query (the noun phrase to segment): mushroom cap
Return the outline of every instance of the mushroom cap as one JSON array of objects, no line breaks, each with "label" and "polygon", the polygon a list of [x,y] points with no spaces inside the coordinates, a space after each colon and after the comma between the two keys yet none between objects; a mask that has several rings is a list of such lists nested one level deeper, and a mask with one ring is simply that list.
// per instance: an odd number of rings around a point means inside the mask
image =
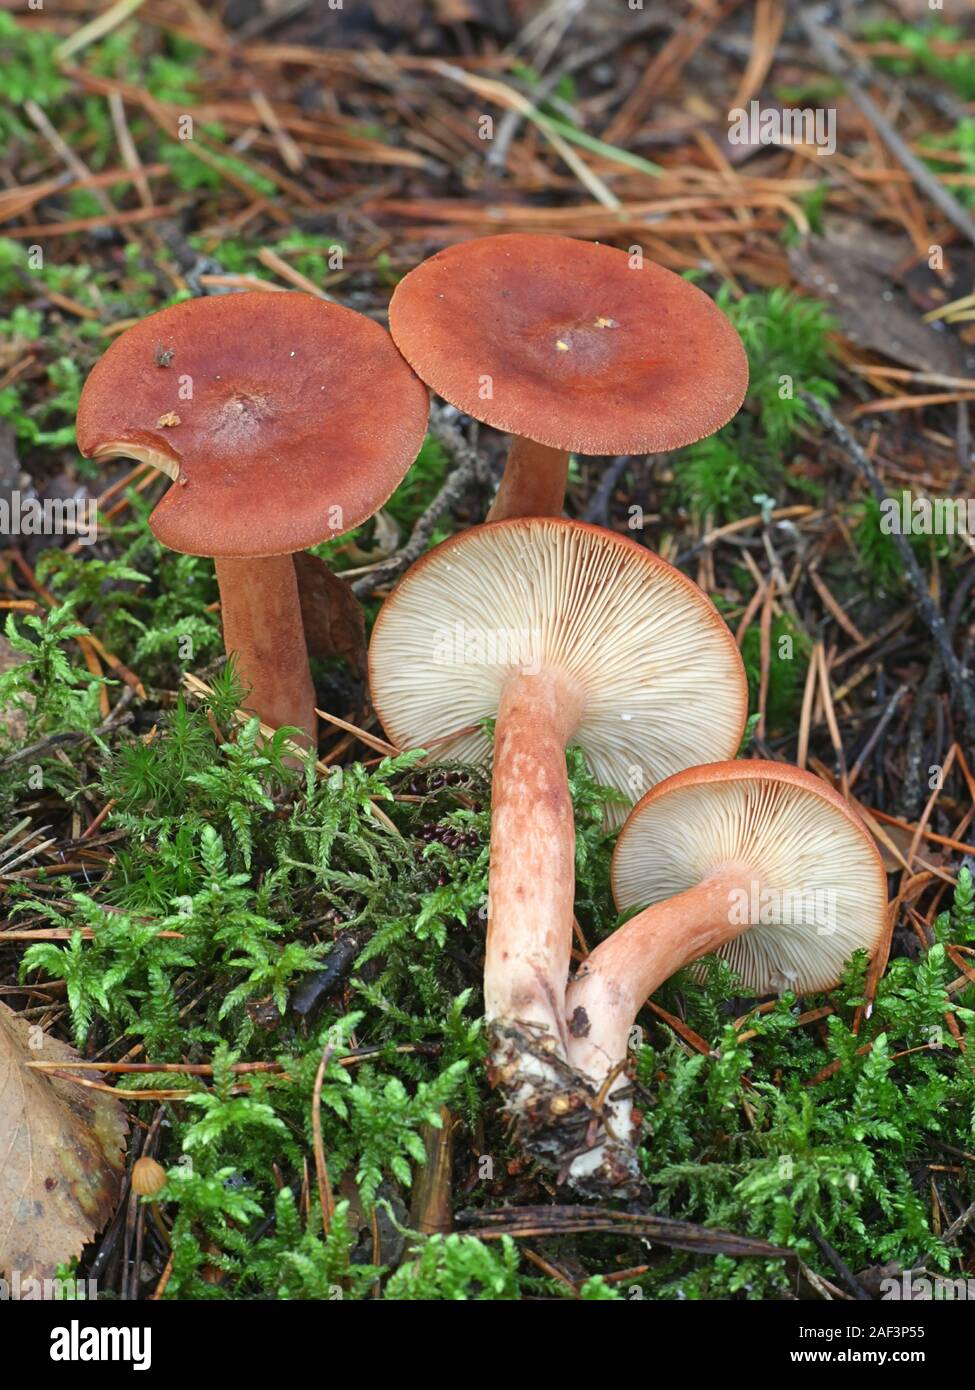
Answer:
[{"label": "mushroom cap", "polygon": [[482,422],[555,448],[591,454],[639,454],[677,449],[715,432],[737,412],[745,395],[749,371],[743,345],[731,323],[707,295],[673,272],[609,246],[553,235],[506,234],[472,240],[449,247],[420,264],[399,282],[389,306],[390,331],[403,356],[441,397]]},{"label": "mushroom cap", "polygon": [[691,768],[654,787],[634,808],[621,831],[612,864],[612,889],[619,910],[662,902],[701,883],[711,872],[732,864],[752,869],[755,878],[746,885],[760,919],[718,951],[740,977],[749,993],[763,995],[789,989],[801,994],[833,988],[855,949],[875,950],[885,929],[887,905],[886,875],[876,845],[861,819],[835,790],[815,776],[785,764],[758,760],[726,762]]},{"label": "mushroom cap", "polygon": [[296,552],[352,529],[374,515],[399,484],[423,443],[428,413],[428,394],[380,325],[355,312],[304,293],[257,291],[186,300],[153,314],[120,335],[92,370],[82,390],[77,419],[77,442],[82,455],[98,459],[133,457],[153,464],[175,479],[152,513],[149,524],[158,541],[176,551],[213,557],[245,558]]},{"label": "mushroom cap", "polygon": [[[632,540],[596,526],[554,517],[529,517],[481,525],[444,541],[409,570],[378,615],[369,651],[370,683],[375,705],[388,735],[400,748],[425,747],[435,739],[438,753],[467,762],[487,763],[493,749],[479,722],[496,715],[506,678],[517,671],[554,666],[581,684],[585,709],[570,742],[580,746],[597,781],[618,788],[629,805],[645,786],[714,755],[728,756],[738,749],[747,713],[747,683],[735,640],[710,600],[686,576]],[[621,820],[626,810],[611,807],[609,819]]]},{"label": "mushroom cap", "polygon": [[165,1186],[167,1181],[167,1174],[165,1168],[155,1159],[150,1156],[142,1155],[136,1161],[132,1169],[131,1182],[132,1190],[139,1196],[155,1197]]}]

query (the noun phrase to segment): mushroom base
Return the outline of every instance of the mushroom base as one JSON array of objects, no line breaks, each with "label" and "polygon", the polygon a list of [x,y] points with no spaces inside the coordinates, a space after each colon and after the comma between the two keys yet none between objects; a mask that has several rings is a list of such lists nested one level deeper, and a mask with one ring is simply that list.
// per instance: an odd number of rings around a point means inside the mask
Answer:
[{"label": "mushroom base", "polygon": [[554,1039],[543,1030],[495,1020],[488,1028],[490,1045],[489,1080],[505,1094],[505,1107],[520,1146],[580,1194],[598,1198],[647,1196],[635,1149],[625,1138],[615,1136],[614,1119],[624,1117],[620,1129],[629,1132],[632,1088],[615,1089],[611,1097],[595,1090],[590,1081],[561,1057]]},{"label": "mushroom base", "polygon": [[507,1107],[521,1144],[575,1190],[590,1196],[634,1196],[643,1185],[634,1144],[633,1085],[627,1073],[627,1041],[637,1013],[645,998],[680,967],[704,955],[744,929],[728,923],[728,895],[742,876],[741,866],[727,865],[695,889],[637,915],[594,950],[566,991],[566,1015],[569,1037],[567,1061],[557,1054],[554,1040],[543,1031],[495,1023],[492,1028],[492,1079],[507,1092]]}]

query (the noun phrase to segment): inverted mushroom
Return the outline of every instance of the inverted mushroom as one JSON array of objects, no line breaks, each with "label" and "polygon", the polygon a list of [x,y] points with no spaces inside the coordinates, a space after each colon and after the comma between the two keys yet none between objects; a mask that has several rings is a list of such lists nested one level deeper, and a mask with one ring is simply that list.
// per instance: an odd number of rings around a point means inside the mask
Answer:
[{"label": "inverted mushroom", "polygon": [[355,528],[375,513],[393,492],[421,448],[428,412],[427,392],[379,325],[352,311],[298,292],[252,292],[187,300],[151,315],[119,336],[90,373],[80,397],[76,438],[82,455],[100,460],[126,456],[154,465],[175,481],[151,513],[150,526],[158,541],[176,551],[215,559],[226,650],[237,654],[239,674],[250,693],[245,703],[269,726],[294,725],[317,745],[315,702],[302,626],[293,554]]},{"label": "inverted mushroom", "polygon": [[[566,992],[566,1009],[570,1024],[570,1062],[599,1089],[626,1059],[628,1037],[640,1007],[659,985],[684,966],[714,951],[727,960],[749,994],[821,992],[837,984],[847,961],[857,949],[875,951],[885,926],[887,897],[885,869],[873,840],[858,816],[836,791],[815,776],[787,765],[763,761],[733,761],[687,769],[652,788],[634,808],[621,830],[612,865],[613,894],[619,910],[649,904],[592,951]],[[616,1139],[625,1139],[630,1127],[630,1101],[612,1096],[627,1083],[623,1077],[609,1085],[609,1128]],[[574,1165],[576,1176],[594,1166],[603,1156],[598,1147]]]},{"label": "inverted mushroom", "polygon": [[701,290],[637,253],[554,235],[507,234],[471,240],[442,250],[407,274],[394,291],[389,312],[390,332],[407,361],[441,397],[474,418],[514,436],[501,484],[487,520],[562,513],[570,452],[603,455],[656,453],[680,448],[715,432],[739,410],[749,377],[744,347],[728,319]]},{"label": "inverted mushroom", "polygon": [[708,598],[684,575],[627,538],[591,525],[554,518],[523,518],[474,528],[439,545],[409,571],[383,607],[373,632],[368,662],[374,703],[390,738],[401,748],[421,747],[437,738],[438,750],[463,761],[487,762],[493,750],[480,722],[496,717],[485,995],[496,1069],[511,1098],[522,1102],[531,1092],[529,1052],[567,1056],[564,998],[572,938],[575,834],[564,755],[567,744],[578,744],[595,776],[631,800],[639,789],[721,750],[724,757],[737,748],[746,718],[747,689],[737,645]]}]

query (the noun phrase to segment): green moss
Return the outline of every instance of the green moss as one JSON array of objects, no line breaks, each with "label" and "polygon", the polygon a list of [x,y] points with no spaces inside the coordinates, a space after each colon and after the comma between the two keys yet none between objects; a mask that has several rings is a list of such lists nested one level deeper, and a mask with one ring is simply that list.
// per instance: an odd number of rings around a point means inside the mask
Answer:
[{"label": "green moss", "polygon": [[[773,495],[784,485],[789,449],[800,425],[810,424],[811,416],[799,393],[805,391],[825,401],[835,396],[833,359],[828,336],[835,324],[821,304],[781,288],[733,297],[723,289],[716,300],[740,333],[749,360],[749,385],[744,408],[720,432],[673,454],[675,504],[685,508],[700,522],[718,524],[752,512],[760,494]],[[793,474],[788,479],[793,487],[803,482]]]}]

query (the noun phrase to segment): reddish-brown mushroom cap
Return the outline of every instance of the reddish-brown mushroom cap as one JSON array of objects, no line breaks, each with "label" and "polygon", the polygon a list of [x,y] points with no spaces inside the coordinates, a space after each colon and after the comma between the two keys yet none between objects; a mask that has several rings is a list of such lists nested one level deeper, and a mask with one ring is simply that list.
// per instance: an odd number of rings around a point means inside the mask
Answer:
[{"label": "reddish-brown mushroom cap", "polygon": [[172,550],[204,556],[243,558],[294,553],[354,528],[374,514],[393,492],[421,448],[428,414],[428,394],[380,325],[354,312],[300,292],[251,292],[187,300],[151,315],[119,337],[94,367],[83,388],[77,419],[77,442],[82,455],[95,458],[132,457],[151,462],[176,480],[152,513],[150,525],[157,538]]},{"label": "reddish-brown mushroom cap", "polygon": [[473,240],[447,248],[421,264],[400,282],[390,304],[390,330],[397,346],[417,372],[445,400],[487,424],[561,450],[595,454],[651,453],[679,448],[715,432],[738,411],[747,387],[747,362],[741,341],[727,318],[706,295],[679,276],[647,260],[607,246],[557,236],[512,234]]}]

